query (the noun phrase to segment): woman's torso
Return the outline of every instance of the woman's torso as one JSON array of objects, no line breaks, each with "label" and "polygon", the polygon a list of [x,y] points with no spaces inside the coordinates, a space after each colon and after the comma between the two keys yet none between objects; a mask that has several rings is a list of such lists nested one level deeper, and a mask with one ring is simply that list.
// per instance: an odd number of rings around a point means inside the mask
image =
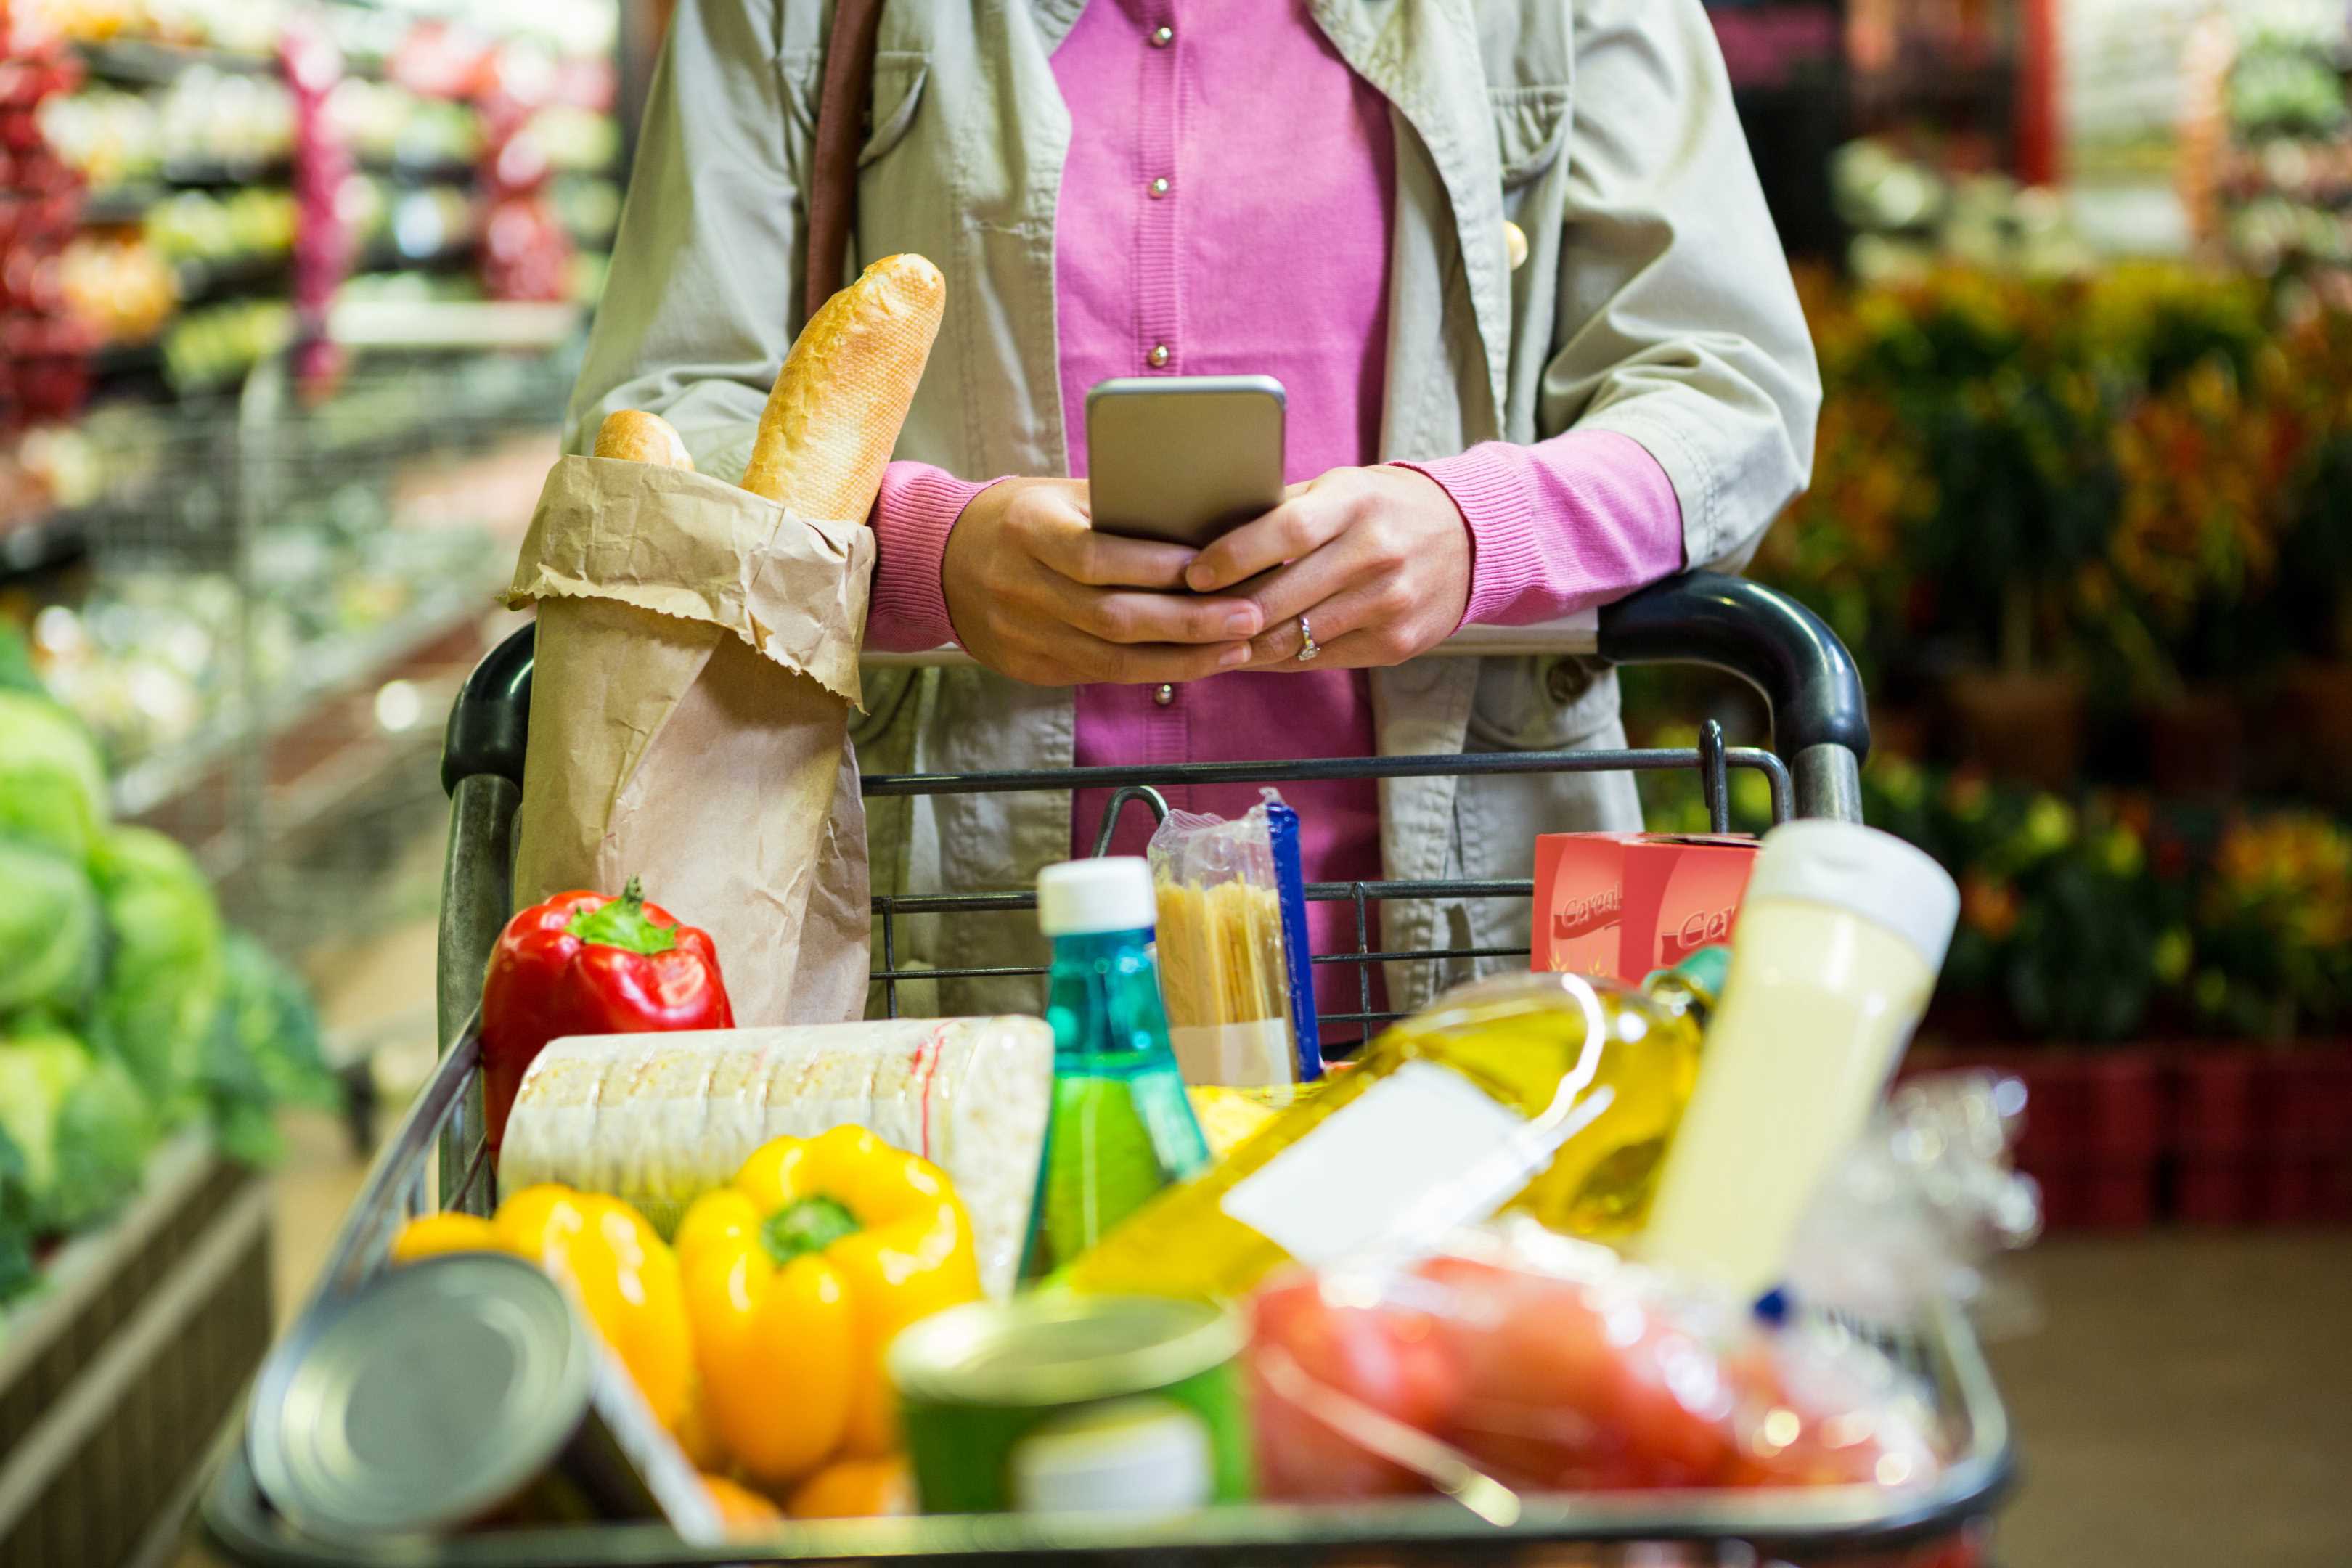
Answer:
[{"label": "woman's torso", "polygon": [[[1130,375],[1268,374],[1286,388],[1286,480],[1377,461],[1382,405],[1393,151],[1385,99],[1347,67],[1298,0],[1090,0],[1051,62],[1073,123],[1055,227],[1055,286],[1063,407],[1080,410],[1097,382]],[[1233,674],[1171,687],[1089,685],[1076,693],[1076,766],[1370,756],[1378,748],[1367,675],[1332,668]],[[1309,880],[1377,879],[1381,863],[1377,786],[1368,780],[1287,784],[1282,794],[1301,814],[1302,856]],[[1234,818],[1257,803],[1257,785],[1170,790],[1172,806]],[[1351,906],[1327,902],[1309,910],[1314,945],[1324,952],[1355,945]],[[1073,853],[1091,853],[1109,791],[1079,791],[1072,805]],[[1334,966],[1320,976],[1324,1011],[1355,1011],[1354,975]],[[1140,853],[1151,828],[1146,813],[1130,808],[1112,841],[1114,853]],[[1071,476],[1088,472],[1084,420],[1067,430]]]}]

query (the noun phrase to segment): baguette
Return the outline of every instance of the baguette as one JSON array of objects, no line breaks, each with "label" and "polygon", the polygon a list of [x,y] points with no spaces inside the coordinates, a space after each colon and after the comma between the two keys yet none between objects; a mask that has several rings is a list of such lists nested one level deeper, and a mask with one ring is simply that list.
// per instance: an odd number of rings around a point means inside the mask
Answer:
[{"label": "baguette", "polygon": [[873,502],[942,319],[945,283],[938,268],[920,256],[903,254],[880,258],[825,303],[803,329],[780,372],[763,414],[742,487],[764,498],[783,502],[808,518],[864,520]]},{"label": "baguette", "polygon": [[666,420],[655,414],[625,408],[610,414],[600,426],[593,452],[593,457],[624,459],[691,470],[696,467],[680,437]]}]

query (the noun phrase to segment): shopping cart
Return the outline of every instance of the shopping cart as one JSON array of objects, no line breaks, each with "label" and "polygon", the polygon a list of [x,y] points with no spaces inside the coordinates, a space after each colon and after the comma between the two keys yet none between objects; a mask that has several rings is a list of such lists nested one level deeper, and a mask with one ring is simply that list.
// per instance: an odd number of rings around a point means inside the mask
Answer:
[{"label": "shopping cart", "polygon": [[[1433,1563],[1877,1564],[1947,1568],[1975,1563],[2012,1468],[2006,1416],[1971,1333],[1957,1311],[1940,1310],[1880,1340],[1933,1391],[1954,1458],[1932,1489],[1527,1496],[1481,1516],[1451,1500],[1221,1508],[1151,1523],[1029,1516],[942,1517],[795,1524],[767,1540],[695,1547],[664,1528],[633,1524],[506,1531],[357,1552],[305,1538],[270,1510],[256,1487],[242,1442],[230,1443],[204,1509],[213,1540],[237,1561],[285,1568],[363,1563],[529,1568],[647,1568],[668,1563],[896,1562],[945,1564]],[[1727,823],[1728,770],[1757,769],[1769,781],[1776,821],[1795,815],[1860,819],[1858,764],[1869,743],[1864,694],[1850,656],[1815,616],[1777,592],[1740,580],[1695,574],[1634,595],[1578,628],[1484,633],[1448,646],[1447,653],[1589,654],[1612,664],[1702,663],[1744,677],[1770,702],[1779,752],[1727,745],[1712,725],[1694,750],[1583,751],[866,778],[869,797],[1110,787],[1132,801],[1169,785],[1457,773],[1697,770],[1717,826]],[[496,1196],[482,1142],[475,1007],[488,951],[509,910],[510,836],[523,768],[532,647],[526,630],[492,653],[469,678],[450,717],[443,767],[453,806],[440,948],[439,1000],[446,1053],[374,1164],[316,1287],[318,1300],[352,1291],[383,1267],[394,1227],[438,1197],[439,1207],[487,1213]],[[1525,950],[1381,952],[1370,910],[1389,899],[1530,899],[1528,881],[1314,884],[1309,899],[1350,902],[1358,912],[1355,949],[1315,960],[1355,965],[1524,959]],[[1034,895],[1011,891],[877,898],[877,978],[894,1013],[898,984],[941,974],[897,965],[897,921],[911,916],[1021,918]],[[1357,1022],[1379,1023],[1368,1002]]]}]

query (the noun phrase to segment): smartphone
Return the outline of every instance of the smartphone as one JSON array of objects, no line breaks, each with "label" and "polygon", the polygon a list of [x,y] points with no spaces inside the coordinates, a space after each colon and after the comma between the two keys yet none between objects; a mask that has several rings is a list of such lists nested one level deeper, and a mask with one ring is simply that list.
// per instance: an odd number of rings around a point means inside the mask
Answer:
[{"label": "smartphone", "polygon": [[1106,532],[1199,547],[1275,508],[1284,498],[1285,393],[1280,382],[1264,374],[1226,376],[1116,378],[1097,384],[1086,399],[1092,526]]}]

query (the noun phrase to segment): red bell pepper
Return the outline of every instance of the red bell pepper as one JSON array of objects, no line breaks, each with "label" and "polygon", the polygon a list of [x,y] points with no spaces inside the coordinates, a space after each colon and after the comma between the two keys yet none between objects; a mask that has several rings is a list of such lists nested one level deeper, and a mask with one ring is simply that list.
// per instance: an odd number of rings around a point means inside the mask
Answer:
[{"label": "red bell pepper", "polygon": [[495,1156],[521,1079],[542,1047],[568,1036],[729,1028],[733,1021],[713,943],[705,931],[682,925],[662,907],[646,902],[637,879],[631,878],[619,899],[590,891],[565,891],[516,915],[503,931],[490,958],[483,995],[480,1029],[488,1143]]}]

